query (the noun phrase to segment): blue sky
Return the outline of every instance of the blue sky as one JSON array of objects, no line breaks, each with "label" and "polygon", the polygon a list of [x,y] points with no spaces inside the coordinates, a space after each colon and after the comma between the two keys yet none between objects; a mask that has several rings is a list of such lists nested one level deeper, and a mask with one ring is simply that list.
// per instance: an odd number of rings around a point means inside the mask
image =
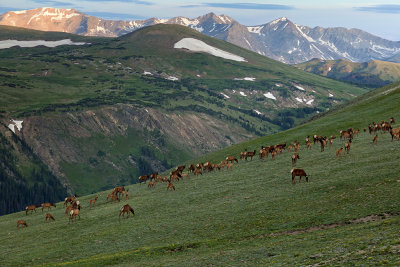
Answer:
[{"label": "blue sky", "polygon": [[135,19],[143,19],[152,17],[167,18],[178,16],[193,18],[211,12],[230,16],[242,24],[250,26],[263,24],[283,16],[288,18],[299,25],[310,26],[358,28],[387,39],[400,41],[400,0],[338,0],[334,1],[322,0],[281,0],[269,1],[219,0],[215,1],[211,0],[168,1],[154,0],[0,0],[0,13],[13,10],[33,9],[39,7],[74,8],[82,12],[107,19],[120,19],[124,20]]}]

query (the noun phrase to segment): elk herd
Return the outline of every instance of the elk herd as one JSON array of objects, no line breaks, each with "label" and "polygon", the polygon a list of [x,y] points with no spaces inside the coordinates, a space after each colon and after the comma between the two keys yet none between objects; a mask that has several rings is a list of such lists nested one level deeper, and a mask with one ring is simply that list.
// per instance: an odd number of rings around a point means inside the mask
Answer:
[{"label": "elk herd", "polygon": [[[181,180],[190,175],[196,176],[211,172],[224,170],[228,171],[232,169],[235,163],[239,163],[238,157],[233,156],[228,156],[218,164],[208,162],[192,164],[188,167],[188,171],[184,173],[186,166],[184,165],[179,166],[170,172],[168,176],[161,176],[157,172],[139,177],[139,183],[145,183],[149,189],[154,188],[159,183],[166,183],[166,192],[176,189],[174,183]],[[292,184],[295,184],[295,177],[298,176],[300,180],[303,176],[308,183],[309,177],[304,169],[300,169],[294,168],[300,157],[299,153],[300,149],[300,144],[297,140],[290,144],[283,143],[267,146],[261,146],[259,153],[259,160],[266,160],[271,153],[271,160],[273,160],[285,150],[292,154],[291,156],[292,164],[291,177]],[[373,136],[371,144],[378,144],[378,134],[390,133],[392,140],[400,140],[400,128],[391,128],[395,122],[395,118],[391,117],[389,122],[383,121],[379,123],[372,122],[368,126],[369,134]],[[341,157],[344,148],[346,153],[350,153],[352,142],[360,133],[359,129],[348,128],[348,129],[339,131],[340,141],[345,143],[336,152],[336,158]],[[69,215],[69,222],[73,222],[80,219],[80,214],[81,206],[76,194],[65,198],[64,204],[65,210],[65,216]],[[307,151],[311,149],[313,145],[320,143],[320,151],[323,152],[327,146],[331,147],[336,138],[335,134],[329,137],[314,134],[311,139],[309,135],[305,139],[305,150]],[[118,186],[113,189],[110,194],[107,195],[106,202],[118,202],[122,199],[129,200],[129,189],[125,190],[124,186]],[[48,202],[40,205],[31,205],[26,207],[26,215],[36,212],[36,208],[41,207],[42,213],[46,207],[48,212],[56,204]],[[239,154],[239,160],[252,161],[257,154],[257,150],[249,151],[245,150]],[[119,216],[124,218],[125,212],[129,216],[130,213],[135,214],[133,208],[126,203],[120,210]],[[17,229],[21,226],[27,227],[28,225],[25,220],[17,220]],[[93,199],[89,200],[89,208],[95,207],[98,196]],[[50,213],[46,213],[45,218],[45,222],[56,219]],[[367,132],[366,127],[362,131]]]}]

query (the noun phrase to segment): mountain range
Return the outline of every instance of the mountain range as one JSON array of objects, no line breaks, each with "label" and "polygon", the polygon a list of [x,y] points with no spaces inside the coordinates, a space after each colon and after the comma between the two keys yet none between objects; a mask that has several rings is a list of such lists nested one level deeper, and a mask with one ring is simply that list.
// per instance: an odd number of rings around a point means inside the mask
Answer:
[{"label": "mountain range", "polygon": [[294,64],[308,61],[314,58],[326,60],[346,59],[355,62],[364,62],[372,60],[388,60],[397,62],[400,51],[400,42],[386,40],[358,29],[350,29],[339,27],[332,28],[310,27],[298,25],[286,18],[281,18],[262,25],[250,26],[243,25],[228,16],[211,13],[192,19],[177,17],[166,19],[151,18],[146,20],[124,21],[105,20],[79,12],[73,9],[39,8],[30,10],[7,12],[0,16],[0,25],[6,25],[46,31],[58,31],[90,36],[117,37],[146,26],[163,23],[168,24],[178,24],[192,28],[206,35],[224,40],[287,64]]}]

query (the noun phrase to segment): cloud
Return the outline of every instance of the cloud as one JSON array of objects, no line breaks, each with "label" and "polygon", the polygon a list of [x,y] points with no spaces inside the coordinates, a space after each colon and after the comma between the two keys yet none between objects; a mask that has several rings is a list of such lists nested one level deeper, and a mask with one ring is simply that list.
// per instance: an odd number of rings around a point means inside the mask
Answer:
[{"label": "cloud", "polygon": [[275,4],[269,4],[249,3],[201,3],[203,4],[195,5],[190,5],[180,6],[183,7],[187,8],[202,7],[211,7],[218,8],[237,9],[258,10],[287,10],[294,9],[292,6]]},{"label": "cloud", "polygon": [[64,2],[49,0],[34,0],[33,2],[41,4],[48,6],[55,7],[67,6],[71,6],[73,5],[72,3]]},{"label": "cloud", "polygon": [[395,14],[400,13],[400,5],[376,5],[372,6],[358,7],[353,8],[357,11],[371,12],[380,13],[391,13]]},{"label": "cloud", "polygon": [[140,20],[147,19],[147,17],[139,16],[141,15],[129,14],[118,13],[104,12],[83,12],[86,14],[108,20]]},{"label": "cloud", "polygon": [[154,5],[154,3],[146,1],[138,0],[84,0],[82,1],[91,2],[118,2],[131,3],[143,5]]}]

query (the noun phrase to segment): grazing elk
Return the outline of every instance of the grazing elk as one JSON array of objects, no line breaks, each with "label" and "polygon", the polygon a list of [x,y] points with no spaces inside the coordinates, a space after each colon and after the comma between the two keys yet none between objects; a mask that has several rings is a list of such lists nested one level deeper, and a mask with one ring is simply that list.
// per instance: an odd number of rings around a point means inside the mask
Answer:
[{"label": "grazing elk", "polygon": [[74,221],[74,217],[75,219],[76,222],[76,217],[79,217],[79,221],[80,219],[80,209],[72,209],[70,212],[69,222]]},{"label": "grazing elk", "polygon": [[292,178],[292,184],[295,184],[295,177],[298,176],[299,176],[299,182],[301,181],[301,177],[304,176],[306,177],[306,182],[308,182],[308,176],[304,170],[302,169],[293,169],[291,170]]},{"label": "grazing elk", "polygon": [[346,143],[345,142],[345,147],[344,147],[346,152],[349,153],[351,147],[352,139],[348,139],[350,140]]},{"label": "grazing elk", "polygon": [[167,186],[167,191],[166,189],[167,193],[170,188],[172,191],[172,189],[175,190],[175,186],[173,185],[171,181],[170,180]]},{"label": "grazing elk", "polygon": [[17,223],[17,229],[19,229],[19,226],[22,225],[26,227],[28,227],[28,226],[25,220],[18,220]]},{"label": "grazing elk", "polygon": [[238,159],[236,157],[232,156],[227,156],[226,159],[227,162],[233,163],[235,161],[237,163],[238,163]]},{"label": "grazing elk", "polygon": [[327,143],[325,139],[320,139],[319,142],[320,140],[321,148],[321,152],[323,152],[325,147],[326,147]]},{"label": "grazing elk", "polygon": [[76,200],[77,195],[73,195],[75,196],[70,196],[65,198],[64,205],[64,207],[68,205],[68,203],[69,203],[73,204],[71,203]]},{"label": "grazing elk", "polygon": [[42,209],[42,213],[44,209],[44,208],[48,208],[49,211],[53,205],[55,207],[57,206],[53,203],[43,203],[42,205],[41,203]]},{"label": "grazing elk", "polygon": [[141,175],[143,176],[139,176],[139,181],[140,185],[143,181],[145,184],[148,179],[149,179],[149,175]]},{"label": "grazing elk", "polygon": [[246,162],[247,160],[247,158],[250,157],[251,159],[252,161],[252,159],[256,154],[256,150],[252,151],[254,152],[246,152],[245,157]]},{"label": "grazing elk", "polygon": [[98,196],[97,196],[93,199],[89,200],[89,208],[91,208],[92,204],[94,206],[98,198]]},{"label": "grazing elk", "polygon": [[226,167],[226,171],[227,170],[231,169],[232,170],[233,163],[228,163]]},{"label": "grazing elk", "polygon": [[135,214],[133,209],[129,204],[125,204],[125,205],[121,207],[119,215],[119,220],[120,222],[120,217],[122,213],[123,219],[126,212],[127,214],[127,218],[129,217],[130,213],[131,212],[134,216]]},{"label": "grazing elk", "polygon": [[55,221],[55,219],[50,213],[46,213],[45,218],[46,223],[48,220],[52,220]]},{"label": "grazing elk", "polygon": [[34,210],[36,213],[36,208],[37,208],[41,205],[36,204],[35,205],[31,205],[26,207],[26,216],[30,210],[31,213],[33,213]]},{"label": "grazing elk", "polygon": [[148,188],[154,188],[156,184],[156,181],[152,181],[148,183]]},{"label": "grazing elk", "polygon": [[295,153],[296,154],[293,154],[291,158],[292,160],[292,166],[296,165],[297,159],[300,159],[299,154]]},{"label": "grazing elk", "polygon": [[343,147],[339,148],[336,152],[336,157],[339,157],[341,154],[343,150]]},{"label": "grazing elk", "polygon": [[[202,173],[201,169],[197,169],[194,171],[194,175],[200,175],[198,174],[202,175]],[[232,162],[231,164],[233,164]]]},{"label": "grazing elk", "polygon": [[69,214],[72,209],[73,209],[72,206],[67,206],[65,210],[65,216]]},{"label": "grazing elk", "polygon": [[274,160],[277,154],[277,151],[273,151],[271,154],[272,161],[273,160]]},{"label": "grazing elk", "polygon": [[378,139],[378,135],[375,135],[375,137],[373,137],[372,141],[373,145],[374,143],[377,144]]},{"label": "grazing elk", "polygon": [[261,150],[259,151],[259,155],[260,159],[264,159],[264,157],[268,158],[269,152],[270,151],[266,148],[262,146]]},{"label": "grazing elk", "polygon": [[399,128],[391,129],[389,130],[391,131],[389,131],[392,137],[392,142],[393,140],[396,135],[400,135],[400,126]]}]

